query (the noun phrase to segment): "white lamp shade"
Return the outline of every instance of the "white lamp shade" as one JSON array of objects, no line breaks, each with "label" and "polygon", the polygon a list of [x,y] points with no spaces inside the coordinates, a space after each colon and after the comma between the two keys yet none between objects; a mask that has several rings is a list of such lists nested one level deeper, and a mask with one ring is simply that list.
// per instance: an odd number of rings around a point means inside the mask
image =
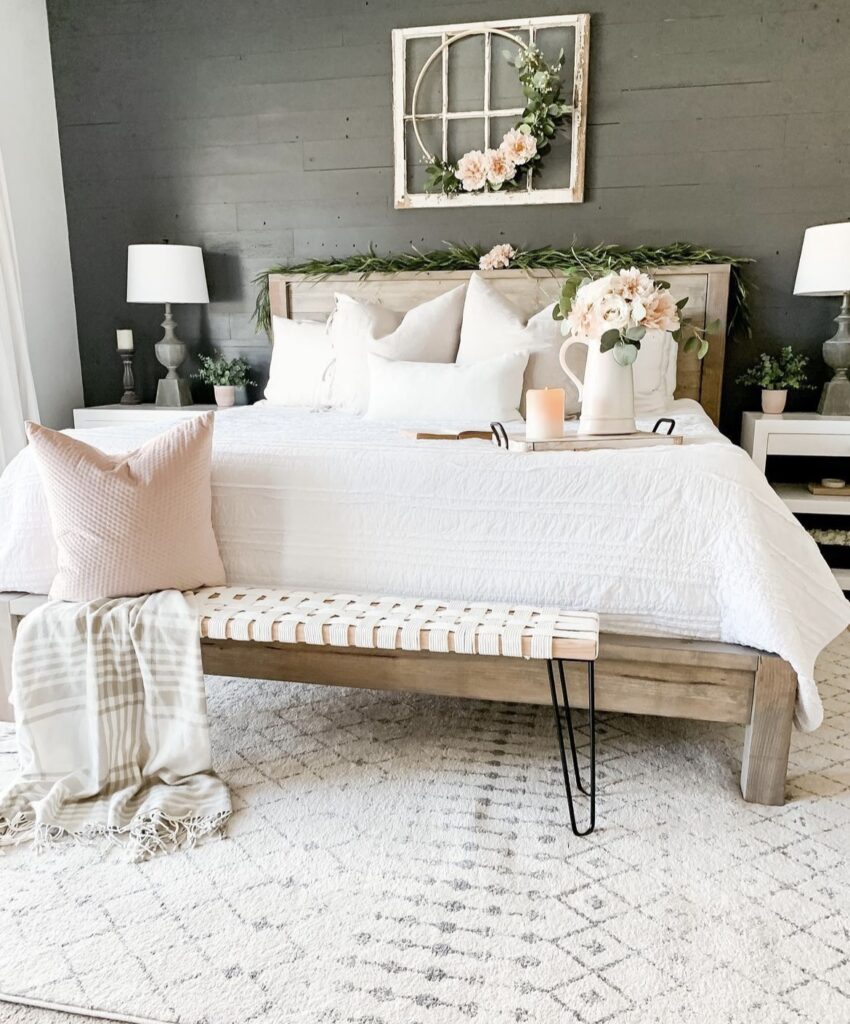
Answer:
[{"label": "white lamp shade", "polygon": [[127,301],[142,303],[207,303],[209,299],[201,248],[196,246],[161,244],[139,244],[128,246]]},{"label": "white lamp shade", "polygon": [[838,295],[850,291],[850,221],[810,227],[805,232],[794,290],[794,294],[801,295],[821,296]]}]

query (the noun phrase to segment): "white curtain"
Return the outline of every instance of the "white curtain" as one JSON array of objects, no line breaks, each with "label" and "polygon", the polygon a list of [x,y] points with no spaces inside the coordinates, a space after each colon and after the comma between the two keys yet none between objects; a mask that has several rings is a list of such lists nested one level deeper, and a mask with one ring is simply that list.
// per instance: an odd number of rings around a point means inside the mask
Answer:
[{"label": "white curtain", "polygon": [[21,290],[10,205],[2,159],[0,153],[0,472],[27,442],[23,426],[25,419],[38,420],[37,403],[26,341]]}]

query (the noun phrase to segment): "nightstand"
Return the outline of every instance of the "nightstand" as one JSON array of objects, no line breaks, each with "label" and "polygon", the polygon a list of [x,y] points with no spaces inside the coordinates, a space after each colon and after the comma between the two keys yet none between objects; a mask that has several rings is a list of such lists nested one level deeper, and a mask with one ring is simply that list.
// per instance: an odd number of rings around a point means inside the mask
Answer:
[{"label": "nightstand", "polygon": [[165,429],[177,422],[194,417],[208,411],[215,411],[217,407],[213,405],[200,404],[175,408],[159,406],[151,404],[125,405],[117,404],[75,409],[73,414],[75,429],[114,426],[129,423],[155,423]]},{"label": "nightstand", "polygon": [[[768,455],[823,457],[850,457],[850,416],[833,417],[812,413],[790,413],[770,415],[759,412],[744,412],[742,424],[741,445],[751,456],[756,465],[764,472]],[[850,516],[850,496],[812,494],[805,484],[780,484],[775,485],[776,492],[793,514],[843,516]],[[836,578],[843,589],[850,590],[850,569],[833,569]]]}]

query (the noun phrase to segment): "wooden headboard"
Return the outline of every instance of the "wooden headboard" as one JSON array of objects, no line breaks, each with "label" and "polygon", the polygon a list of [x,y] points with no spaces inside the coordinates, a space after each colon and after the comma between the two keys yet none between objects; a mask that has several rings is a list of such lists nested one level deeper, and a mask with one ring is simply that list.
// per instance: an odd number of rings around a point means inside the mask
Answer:
[{"label": "wooden headboard", "polygon": [[[390,274],[376,273],[364,278],[359,275],[332,275],[322,278],[277,274],[269,277],[271,314],[284,318],[325,320],[333,310],[335,293],[340,292],[368,301],[381,303],[394,310],[405,311],[468,280],[473,271],[447,271],[443,272],[405,272]],[[679,352],[676,397],[697,399],[716,425],[719,419],[725,351],[727,310],[730,278],[730,265],[701,265],[653,270],[653,276],[670,282],[671,292],[676,299],[687,297],[685,317],[697,326],[719,320],[719,328],[708,336],[710,345],[707,356],[700,362],[694,353]],[[529,316],[558,297],[562,277],[545,270],[500,270],[480,273]]]}]

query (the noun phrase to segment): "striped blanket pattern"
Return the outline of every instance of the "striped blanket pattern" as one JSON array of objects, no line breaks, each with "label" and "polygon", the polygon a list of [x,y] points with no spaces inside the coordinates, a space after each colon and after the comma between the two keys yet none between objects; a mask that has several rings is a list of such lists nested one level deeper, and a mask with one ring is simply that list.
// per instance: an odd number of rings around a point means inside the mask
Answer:
[{"label": "striped blanket pattern", "polygon": [[222,830],[231,812],[229,792],[213,772],[196,609],[176,590],[136,598],[100,600],[82,604],[51,601],[24,618],[16,639],[13,667],[13,692],[21,766],[20,778],[0,797],[0,845],[31,840],[40,848],[68,835],[84,841],[107,837],[127,846],[131,856],[140,859],[157,852],[170,851]]}]

